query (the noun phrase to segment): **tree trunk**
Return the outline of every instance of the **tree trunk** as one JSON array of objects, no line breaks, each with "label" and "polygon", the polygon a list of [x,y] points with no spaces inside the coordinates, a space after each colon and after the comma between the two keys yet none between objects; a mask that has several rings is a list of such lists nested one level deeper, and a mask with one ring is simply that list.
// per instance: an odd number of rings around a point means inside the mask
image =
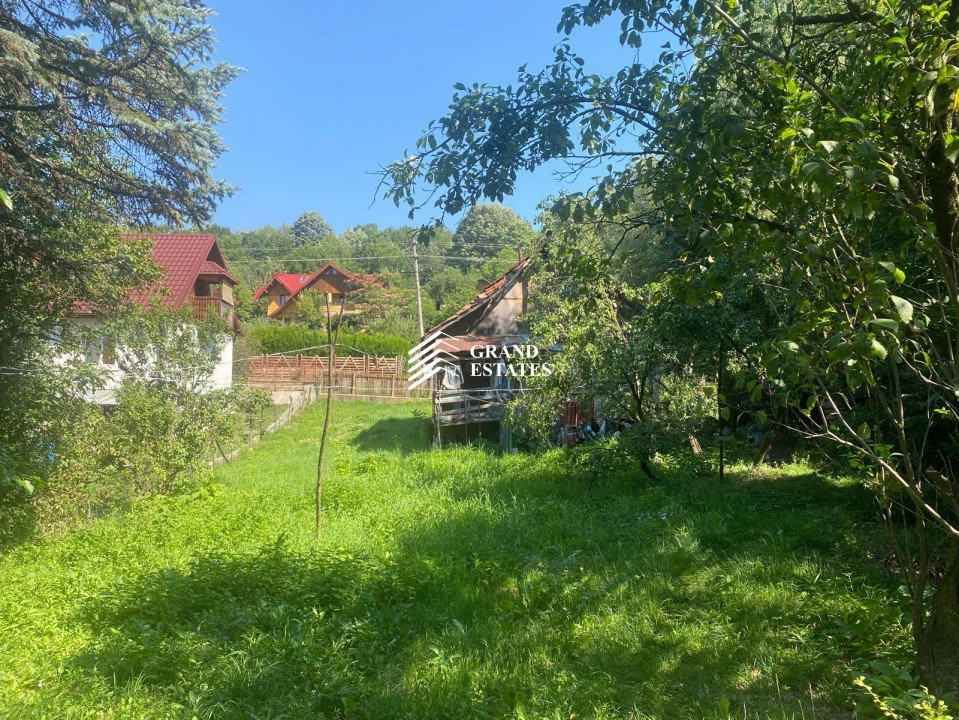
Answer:
[{"label": "tree trunk", "polygon": [[959,691],[959,540],[951,540],[947,567],[933,598],[931,611],[919,649],[918,657],[920,674],[923,681],[935,695],[940,697],[947,692]]},{"label": "tree trunk", "polygon": [[763,440],[754,460],[756,466],[767,463],[771,465],[780,465],[792,463],[794,459],[794,453],[796,446],[796,439],[792,434],[781,432],[777,430],[770,430],[764,435]]},{"label": "tree trunk", "polygon": [[346,297],[345,292],[342,296],[335,334],[332,329],[331,311],[330,307],[331,293],[325,293],[327,319],[328,357],[326,409],[321,437],[317,463],[317,475],[315,491],[315,526],[318,537],[321,533],[322,527],[322,496],[324,459],[331,414],[333,389],[333,372],[335,361],[335,348],[341,323]]}]

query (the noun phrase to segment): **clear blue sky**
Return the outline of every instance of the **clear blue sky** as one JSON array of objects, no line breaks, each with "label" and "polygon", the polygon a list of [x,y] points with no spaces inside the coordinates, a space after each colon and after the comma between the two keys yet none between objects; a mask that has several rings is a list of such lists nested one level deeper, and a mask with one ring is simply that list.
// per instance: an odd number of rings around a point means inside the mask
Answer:
[{"label": "clear blue sky", "polygon": [[[456,82],[512,82],[521,63],[537,69],[552,60],[552,48],[561,38],[554,29],[568,0],[417,1],[281,0],[209,0],[219,16],[213,19],[220,58],[246,70],[226,91],[226,121],[220,131],[230,151],[220,161],[218,176],[242,189],[220,206],[215,222],[237,229],[292,222],[303,210],[318,210],[337,231],[371,221],[383,226],[407,224],[406,210],[374,197],[377,169],[411,148],[428,121],[445,113]],[[609,73],[634,56],[618,44],[618,22],[575,32],[573,47],[587,60],[587,70]],[[532,221],[539,201],[562,187],[552,172],[544,170],[521,178],[515,195],[504,202]]]}]

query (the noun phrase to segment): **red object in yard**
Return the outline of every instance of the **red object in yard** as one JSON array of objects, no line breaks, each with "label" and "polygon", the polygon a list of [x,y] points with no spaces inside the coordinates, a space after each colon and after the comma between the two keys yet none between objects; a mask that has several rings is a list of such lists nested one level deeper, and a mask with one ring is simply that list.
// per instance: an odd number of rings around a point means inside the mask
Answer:
[{"label": "red object in yard", "polygon": [[567,401],[564,405],[560,420],[560,423],[564,426],[578,426],[580,415],[578,404],[573,401]]}]

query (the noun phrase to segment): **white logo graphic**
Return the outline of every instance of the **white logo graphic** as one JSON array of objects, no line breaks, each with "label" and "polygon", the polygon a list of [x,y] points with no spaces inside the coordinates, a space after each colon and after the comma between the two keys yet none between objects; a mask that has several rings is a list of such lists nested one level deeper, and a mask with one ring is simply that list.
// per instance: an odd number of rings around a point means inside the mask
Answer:
[{"label": "white logo graphic", "polygon": [[457,363],[457,358],[450,352],[455,349],[447,340],[451,337],[440,330],[425,339],[409,350],[408,367],[410,389],[416,388],[451,365]]}]

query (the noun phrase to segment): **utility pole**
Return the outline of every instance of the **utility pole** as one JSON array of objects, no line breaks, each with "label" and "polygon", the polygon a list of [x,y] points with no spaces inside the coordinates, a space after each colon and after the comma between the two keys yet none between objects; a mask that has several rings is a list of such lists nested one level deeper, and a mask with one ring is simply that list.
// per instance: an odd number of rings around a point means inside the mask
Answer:
[{"label": "utility pole", "polygon": [[422,304],[420,277],[418,259],[418,241],[419,233],[413,235],[412,242],[412,254],[414,267],[418,320],[419,334],[421,339],[425,333],[424,328]]}]

